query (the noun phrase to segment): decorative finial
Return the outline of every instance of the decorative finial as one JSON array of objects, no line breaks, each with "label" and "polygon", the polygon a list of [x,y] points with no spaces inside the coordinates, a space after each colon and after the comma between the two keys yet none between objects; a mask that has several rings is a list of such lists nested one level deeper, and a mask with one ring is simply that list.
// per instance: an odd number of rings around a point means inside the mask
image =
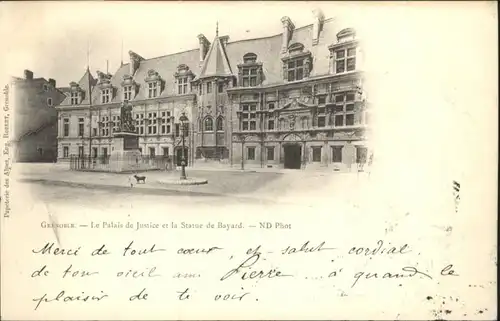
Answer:
[{"label": "decorative finial", "polygon": [[121,40],[121,62],[120,66],[123,66],[123,37]]},{"label": "decorative finial", "polygon": [[216,23],[216,37],[218,37],[218,20]]},{"label": "decorative finial", "polygon": [[87,72],[90,68],[90,42],[88,39],[87,44]]}]

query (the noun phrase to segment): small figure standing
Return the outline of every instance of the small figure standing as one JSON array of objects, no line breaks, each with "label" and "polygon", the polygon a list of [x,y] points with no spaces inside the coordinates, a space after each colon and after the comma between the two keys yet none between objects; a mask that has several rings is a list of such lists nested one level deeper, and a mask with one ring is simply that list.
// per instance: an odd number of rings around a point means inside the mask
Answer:
[{"label": "small figure standing", "polygon": [[133,186],[133,180],[136,179],[132,176],[128,176],[128,181],[130,185],[131,189]]}]

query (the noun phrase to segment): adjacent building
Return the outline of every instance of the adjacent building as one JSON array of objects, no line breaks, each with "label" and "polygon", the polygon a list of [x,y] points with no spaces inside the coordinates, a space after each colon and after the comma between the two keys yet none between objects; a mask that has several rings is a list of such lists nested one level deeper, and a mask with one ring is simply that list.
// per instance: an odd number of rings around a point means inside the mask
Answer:
[{"label": "adjacent building", "polygon": [[281,18],[282,33],[272,36],[231,42],[229,36],[217,33],[211,41],[202,34],[198,35],[199,47],[188,51],[147,59],[130,50],[128,64],[124,64],[113,74],[98,72],[96,79],[87,71],[78,82],[71,83],[64,100],[58,107],[58,158],[62,161],[73,155],[108,156],[112,150],[113,131],[118,130],[120,111],[122,103],[131,103],[142,155],[152,156],[173,156],[179,164],[182,153],[180,116],[184,113],[189,118],[189,130],[185,131],[185,152],[189,166],[273,167],[298,169],[328,167],[341,170],[366,161],[368,152],[367,145],[369,110],[363,86],[363,52],[355,29],[332,19],[325,19],[321,11],[315,11],[313,23],[297,29],[289,17]]},{"label": "adjacent building", "polygon": [[65,96],[60,90],[56,88],[56,82],[54,79],[34,78],[33,72],[29,70],[24,70],[24,78],[12,77],[11,82],[14,104],[14,118],[12,142],[14,147],[15,154],[14,158],[16,162],[54,162],[57,158],[57,113],[55,106],[62,102]]}]

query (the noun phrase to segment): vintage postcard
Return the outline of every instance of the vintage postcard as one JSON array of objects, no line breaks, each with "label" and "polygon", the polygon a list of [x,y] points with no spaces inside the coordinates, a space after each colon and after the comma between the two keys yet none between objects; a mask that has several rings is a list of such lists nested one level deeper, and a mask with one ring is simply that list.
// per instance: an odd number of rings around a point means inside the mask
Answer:
[{"label": "vintage postcard", "polygon": [[497,316],[497,263],[498,57],[497,8],[493,2],[1,2],[0,6],[1,166],[1,320],[370,320],[494,320]]}]

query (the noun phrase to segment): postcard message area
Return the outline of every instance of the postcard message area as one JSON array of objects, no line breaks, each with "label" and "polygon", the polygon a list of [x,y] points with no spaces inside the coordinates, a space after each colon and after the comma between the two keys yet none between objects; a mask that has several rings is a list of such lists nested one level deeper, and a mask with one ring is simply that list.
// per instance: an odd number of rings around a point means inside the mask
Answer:
[{"label": "postcard message area", "polygon": [[274,215],[264,209],[250,218],[223,212],[209,215],[209,207],[193,209],[183,215],[122,212],[105,213],[75,208],[71,214],[64,215],[55,205],[50,206],[51,215],[40,210],[43,205],[31,205],[38,217],[25,206],[25,213],[16,209],[17,217],[10,221],[5,237],[12,246],[4,247],[4,257],[13,258],[3,271],[4,310],[19,319],[56,319],[93,318],[97,319],[260,318],[440,318],[466,318],[478,319],[495,312],[491,300],[495,285],[494,266],[490,244],[466,232],[467,228],[476,229],[482,226],[467,226],[456,220],[452,230],[444,226],[435,226],[429,216],[419,217],[412,213],[389,213],[385,216],[370,217],[368,209],[362,208],[319,214],[313,211],[297,214],[292,207],[273,207]]}]

